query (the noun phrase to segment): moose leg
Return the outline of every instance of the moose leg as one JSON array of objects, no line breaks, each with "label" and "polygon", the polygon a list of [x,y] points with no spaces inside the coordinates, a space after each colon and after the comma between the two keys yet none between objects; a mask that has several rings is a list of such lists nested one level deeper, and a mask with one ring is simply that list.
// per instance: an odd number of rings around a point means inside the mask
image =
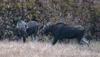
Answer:
[{"label": "moose leg", "polygon": [[55,37],[53,40],[52,44],[55,45],[58,40],[57,38],[59,37]]},{"label": "moose leg", "polygon": [[23,38],[23,42],[25,43],[26,42],[26,38],[24,36]]},{"label": "moose leg", "polygon": [[25,43],[26,42],[27,32],[24,32],[23,35],[23,42]]},{"label": "moose leg", "polygon": [[78,37],[77,40],[80,45],[82,44],[81,40],[82,38],[83,37]]},{"label": "moose leg", "polygon": [[36,36],[35,35],[31,35],[31,40],[34,41]]}]

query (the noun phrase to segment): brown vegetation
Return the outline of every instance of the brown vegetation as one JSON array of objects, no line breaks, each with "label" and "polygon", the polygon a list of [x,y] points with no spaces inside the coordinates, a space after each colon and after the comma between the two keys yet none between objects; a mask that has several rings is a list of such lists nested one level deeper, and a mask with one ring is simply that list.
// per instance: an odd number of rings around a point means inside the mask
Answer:
[{"label": "brown vegetation", "polygon": [[[44,23],[44,24],[50,21],[53,22],[62,22],[66,23],[70,25],[81,25],[85,27],[89,26],[89,24],[91,21],[92,20],[97,18],[95,18],[98,14],[99,16],[99,10],[97,8],[99,7],[93,7],[96,5],[97,1],[95,0],[96,1],[92,0],[1,0],[0,5],[0,37],[3,38],[13,38],[14,35],[12,30],[10,30],[14,28],[16,24],[16,20],[21,19],[28,21],[32,19],[35,19],[42,23]],[[91,24],[95,26],[94,24],[95,24],[95,20],[93,24]],[[94,2],[96,3],[93,3]]]},{"label": "brown vegetation", "polygon": [[[34,20],[39,20],[37,21],[43,24],[44,24],[50,21],[51,22],[55,22],[53,23],[59,22],[63,22],[70,25],[80,25],[84,26],[87,30],[88,32],[87,33],[91,31],[89,31],[88,30],[92,30],[93,35],[97,34],[96,36],[98,39],[100,34],[99,34],[95,32],[96,29],[100,31],[100,26],[98,25],[99,23],[100,15],[99,6],[95,6],[100,4],[98,3],[99,4],[95,4],[100,1],[94,0],[1,0],[0,3],[0,39],[9,39],[7,38],[11,39],[15,37],[13,36],[15,36],[13,31],[11,30],[15,28],[17,20],[20,19],[24,19],[22,20],[28,21],[33,19]],[[94,29],[91,29],[92,28]]]}]

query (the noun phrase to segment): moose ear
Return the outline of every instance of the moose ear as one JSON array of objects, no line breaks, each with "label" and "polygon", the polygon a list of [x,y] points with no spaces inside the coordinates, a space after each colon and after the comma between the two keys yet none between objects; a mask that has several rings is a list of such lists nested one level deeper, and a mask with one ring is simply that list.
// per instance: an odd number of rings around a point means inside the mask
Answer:
[{"label": "moose ear", "polygon": [[48,23],[42,25],[44,26],[40,27],[43,29],[51,25],[51,22],[46,22]]},{"label": "moose ear", "polygon": [[48,26],[52,25],[52,22],[47,22],[46,26]]},{"label": "moose ear", "polygon": [[39,29],[41,29],[45,26],[43,25],[41,25],[40,24]]}]

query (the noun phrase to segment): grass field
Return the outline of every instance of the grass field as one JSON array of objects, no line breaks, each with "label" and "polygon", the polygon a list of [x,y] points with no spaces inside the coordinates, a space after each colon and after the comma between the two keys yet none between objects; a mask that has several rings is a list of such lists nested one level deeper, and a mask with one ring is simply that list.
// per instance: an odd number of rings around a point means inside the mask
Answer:
[{"label": "grass field", "polygon": [[83,47],[75,43],[71,43],[63,44],[65,43],[62,44],[58,43],[60,44],[57,43],[56,45],[52,46],[51,43],[43,42],[35,42],[37,41],[33,42],[29,42],[25,43],[19,42],[11,42],[3,41],[1,42],[0,43],[0,57],[100,57],[100,42],[92,42],[89,47],[87,46],[83,46]]}]

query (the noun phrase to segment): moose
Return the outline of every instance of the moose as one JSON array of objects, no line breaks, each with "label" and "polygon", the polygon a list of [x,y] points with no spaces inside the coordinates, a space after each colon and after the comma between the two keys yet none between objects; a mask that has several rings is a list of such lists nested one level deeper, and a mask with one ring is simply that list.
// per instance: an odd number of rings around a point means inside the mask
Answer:
[{"label": "moose", "polygon": [[53,40],[52,44],[55,45],[58,40],[60,41],[64,39],[73,39],[74,38],[78,40],[78,44],[79,42],[81,44],[83,42],[84,42],[88,44],[88,40],[85,38],[88,36],[84,37],[85,29],[80,29],[79,27],[75,27],[69,26],[63,23],[59,23],[53,24],[49,22],[45,25],[44,24],[42,31],[41,29],[41,34],[44,35],[50,35],[54,37]]},{"label": "moose", "polygon": [[[19,39],[23,38],[23,42],[26,42],[26,38],[29,36],[34,36],[34,38],[36,38],[39,28],[40,24],[36,21],[32,21],[26,22],[22,20],[19,20],[16,25],[16,30],[15,28],[16,32],[15,32],[18,37],[17,39],[19,40]],[[32,40],[34,40],[33,37]]]}]

